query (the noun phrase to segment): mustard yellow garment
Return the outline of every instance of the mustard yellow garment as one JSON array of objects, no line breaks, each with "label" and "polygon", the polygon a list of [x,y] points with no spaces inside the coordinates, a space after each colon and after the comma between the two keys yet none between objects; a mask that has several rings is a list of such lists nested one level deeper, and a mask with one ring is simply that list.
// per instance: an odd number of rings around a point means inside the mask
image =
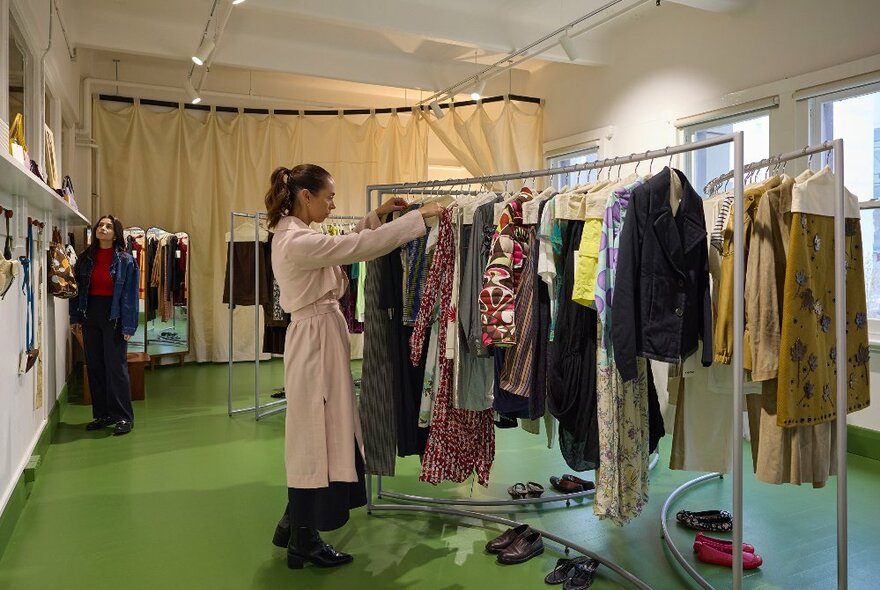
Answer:
[{"label": "mustard yellow garment", "polygon": [[577,262],[575,266],[575,282],[573,287],[572,300],[584,306],[593,307],[595,303],[595,288],[598,271],[598,258],[602,226],[602,219],[586,219],[577,256]]}]

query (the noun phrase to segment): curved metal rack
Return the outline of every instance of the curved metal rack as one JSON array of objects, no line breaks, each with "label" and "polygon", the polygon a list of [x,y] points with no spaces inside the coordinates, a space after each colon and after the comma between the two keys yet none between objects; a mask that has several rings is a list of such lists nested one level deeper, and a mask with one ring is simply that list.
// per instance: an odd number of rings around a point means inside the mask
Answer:
[{"label": "curved metal rack", "polygon": [[674,544],[669,534],[668,525],[668,511],[673,502],[681,495],[688,491],[692,488],[717,478],[723,478],[723,474],[719,473],[711,473],[686,482],[672,492],[666,500],[663,505],[660,518],[661,520],[662,538],[667,548],[679,564],[700,586],[706,590],[716,590],[687,560]]},{"label": "curved metal rack", "polygon": [[[379,484],[377,491],[377,498],[386,498],[406,502],[420,502],[421,504],[398,505],[373,503],[372,484],[372,476],[366,476],[368,502],[367,507],[368,515],[376,511],[423,512],[469,518],[498,523],[513,527],[523,524],[519,522],[491,514],[462,509],[438,507],[435,505],[448,506],[479,506],[494,507],[536,504],[565,501],[566,506],[570,506],[571,500],[595,495],[595,489],[582,492],[537,498],[501,500],[441,499],[385,491],[381,490],[381,476],[377,476]],[[650,586],[633,574],[614,562],[600,556],[584,547],[551,532],[531,527],[543,537],[562,545],[567,555],[572,549],[601,563],[641,590],[651,590]],[[653,470],[659,462],[659,454],[655,453],[651,457],[648,469]]]}]

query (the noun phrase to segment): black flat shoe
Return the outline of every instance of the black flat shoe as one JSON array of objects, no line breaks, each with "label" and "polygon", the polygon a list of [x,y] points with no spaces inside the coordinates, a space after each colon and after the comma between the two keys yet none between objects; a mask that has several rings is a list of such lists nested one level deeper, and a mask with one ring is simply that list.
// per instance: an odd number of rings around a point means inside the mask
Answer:
[{"label": "black flat shoe", "polygon": [[680,523],[692,529],[700,531],[717,532],[728,532],[732,531],[732,516],[729,512],[721,510],[714,510],[695,512],[682,510],[677,513],[676,518]]},{"label": "black flat shoe", "polygon": [[102,429],[108,426],[113,424],[110,418],[98,418],[86,425],[86,431],[94,431]]},{"label": "black flat shoe", "polygon": [[114,436],[119,436],[127,434],[131,432],[133,428],[133,425],[130,421],[122,420],[117,422],[114,429]]}]

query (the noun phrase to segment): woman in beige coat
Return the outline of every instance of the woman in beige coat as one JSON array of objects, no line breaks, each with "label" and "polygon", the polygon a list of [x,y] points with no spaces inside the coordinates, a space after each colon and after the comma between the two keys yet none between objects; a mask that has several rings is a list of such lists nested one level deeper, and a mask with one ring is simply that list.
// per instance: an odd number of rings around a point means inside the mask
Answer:
[{"label": "woman in beige coat", "polygon": [[311,229],[310,224],[323,222],[334,208],[335,182],[329,173],[318,165],[304,164],[291,169],[280,167],[273,172],[266,202],[269,227],[275,231],[272,246],[272,268],[280,290],[280,304],[292,317],[286,336],[284,357],[286,404],[285,458],[288,488],[288,506],[272,542],[288,549],[288,566],[299,570],[307,561],[326,568],[352,562],[352,556],[339,552],[320,538],[318,531],[334,530],[347,523],[350,509],[366,505],[362,437],[350,368],[350,350],[346,323],[337,301],[348,287],[346,276],[339,266],[373,259],[425,234],[424,218],[437,215],[442,209],[437,205],[427,205],[384,225],[379,219],[406,206],[400,198],[385,203],[362,220],[350,234],[333,236]]}]

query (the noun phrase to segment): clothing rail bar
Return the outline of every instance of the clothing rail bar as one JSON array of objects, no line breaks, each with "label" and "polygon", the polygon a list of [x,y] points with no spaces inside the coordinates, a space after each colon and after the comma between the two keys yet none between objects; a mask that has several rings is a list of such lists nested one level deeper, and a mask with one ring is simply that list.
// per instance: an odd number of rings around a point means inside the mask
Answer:
[{"label": "clothing rail bar", "polygon": [[405,193],[408,189],[431,188],[471,184],[486,184],[531,178],[538,178],[600,169],[665,157],[669,157],[734,142],[737,132],[698,141],[627,156],[610,158],[595,162],[535,170],[475,177],[407,183],[367,185],[366,190],[367,211],[372,210],[372,192],[383,191],[387,194],[395,190]]},{"label": "clothing rail bar", "polygon": [[[744,172],[751,172],[777,164],[783,163],[812,155],[833,150],[833,139],[814,146],[809,146],[802,149],[769,157],[760,161],[751,163],[744,167]],[[706,184],[705,188],[722,183],[734,177],[734,171],[732,170],[711,180]]]}]

